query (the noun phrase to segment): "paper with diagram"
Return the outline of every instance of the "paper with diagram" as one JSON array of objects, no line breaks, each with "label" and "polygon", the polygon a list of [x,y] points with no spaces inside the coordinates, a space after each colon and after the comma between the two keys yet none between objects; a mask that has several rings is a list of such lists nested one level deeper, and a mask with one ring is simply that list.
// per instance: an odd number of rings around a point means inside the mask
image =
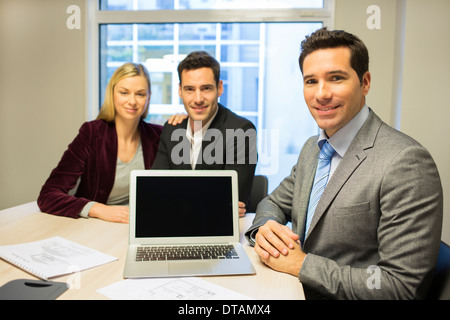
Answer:
[{"label": "paper with diagram", "polygon": [[117,258],[89,248],[57,236],[52,238],[33,242],[12,245],[0,246],[0,258],[1,258],[18,267],[42,279],[47,280],[51,278],[77,272],[104,264],[117,260]]},{"label": "paper with diagram", "polygon": [[129,279],[117,282],[97,291],[113,300],[250,300],[251,298],[233,291],[198,278],[194,277],[184,277],[182,278],[158,278],[136,279]]}]

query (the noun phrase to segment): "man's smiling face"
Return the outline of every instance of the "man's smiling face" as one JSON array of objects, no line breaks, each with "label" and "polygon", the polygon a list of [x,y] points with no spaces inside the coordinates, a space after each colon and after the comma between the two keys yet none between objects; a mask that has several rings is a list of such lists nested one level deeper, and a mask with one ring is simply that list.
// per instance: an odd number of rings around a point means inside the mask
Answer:
[{"label": "man's smiling face", "polygon": [[204,126],[214,115],[218,107],[218,98],[223,94],[223,85],[221,80],[217,85],[211,68],[200,68],[193,70],[183,70],[181,77],[181,82],[179,88],[179,95],[190,118],[192,128],[194,128],[193,121],[201,121]]},{"label": "man's smiling face", "polygon": [[369,72],[365,73],[361,83],[356,72],[350,65],[350,49],[342,46],[337,48],[321,49],[313,52],[306,57],[303,62],[304,86],[304,95],[305,101],[312,115],[320,128],[324,130],[329,137],[348,123],[361,109],[365,103],[365,96],[369,93],[371,77]]}]

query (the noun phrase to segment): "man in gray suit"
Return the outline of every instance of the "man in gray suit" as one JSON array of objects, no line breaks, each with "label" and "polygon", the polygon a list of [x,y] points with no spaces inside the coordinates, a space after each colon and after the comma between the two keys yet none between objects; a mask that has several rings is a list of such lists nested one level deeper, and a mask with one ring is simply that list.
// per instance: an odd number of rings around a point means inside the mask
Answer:
[{"label": "man in gray suit", "polygon": [[[312,137],[306,142],[292,171],[272,193],[259,204],[253,224],[246,234],[262,261],[273,269],[297,276],[302,284],[307,299],[321,298],[334,299],[420,299],[425,297],[432,278],[438,254],[442,226],[443,202],[441,182],[435,163],[427,150],[411,138],[385,124],[364,102],[370,88],[371,76],[368,70],[369,58],[366,47],[360,39],[344,31],[332,31],[322,28],[303,40],[299,62],[304,80],[304,97],[310,111],[321,130],[319,136]],[[327,184],[313,213],[308,211],[320,149],[325,144],[330,144],[335,151],[332,157]],[[292,221],[292,230],[285,225]],[[307,215],[309,227],[305,234]]]},{"label": "man in gray suit", "polygon": [[246,210],[246,204],[249,199],[257,161],[256,138],[256,128],[249,120],[239,116],[217,102],[224,90],[223,83],[220,79],[220,65],[211,55],[203,51],[196,51],[189,54],[178,66],[179,83],[179,95],[188,114],[188,118],[177,124],[169,124],[170,120],[165,124],[161,136],[158,151],[152,169],[205,170],[235,170],[238,174],[239,202],[239,212],[242,217]]}]

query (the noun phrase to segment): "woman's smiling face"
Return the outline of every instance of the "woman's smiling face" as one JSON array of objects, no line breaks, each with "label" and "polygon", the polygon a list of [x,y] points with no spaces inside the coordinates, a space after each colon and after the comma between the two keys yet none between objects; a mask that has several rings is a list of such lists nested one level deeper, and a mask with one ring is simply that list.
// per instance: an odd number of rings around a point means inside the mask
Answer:
[{"label": "woman's smiling face", "polygon": [[148,106],[150,96],[150,92],[148,92],[148,86],[146,78],[143,76],[134,76],[120,80],[114,87],[114,105],[116,113],[116,118],[119,117],[123,119],[132,120],[140,119],[140,118]]}]

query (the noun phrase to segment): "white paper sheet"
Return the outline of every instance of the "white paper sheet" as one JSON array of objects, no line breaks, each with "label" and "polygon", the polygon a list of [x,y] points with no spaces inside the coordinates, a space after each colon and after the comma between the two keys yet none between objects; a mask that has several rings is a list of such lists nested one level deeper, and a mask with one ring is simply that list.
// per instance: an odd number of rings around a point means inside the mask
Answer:
[{"label": "white paper sheet", "polygon": [[108,263],[118,259],[114,257],[78,244],[60,237],[54,237],[48,239],[31,242],[4,246],[0,246],[0,258],[5,260],[34,275],[45,280],[55,277],[80,271]]},{"label": "white paper sheet", "polygon": [[128,279],[120,281],[98,290],[98,292],[113,300],[224,300],[228,299],[237,300],[251,300],[252,298],[238,293],[195,277],[187,277],[185,278],[159,278],[137,279]]}]

